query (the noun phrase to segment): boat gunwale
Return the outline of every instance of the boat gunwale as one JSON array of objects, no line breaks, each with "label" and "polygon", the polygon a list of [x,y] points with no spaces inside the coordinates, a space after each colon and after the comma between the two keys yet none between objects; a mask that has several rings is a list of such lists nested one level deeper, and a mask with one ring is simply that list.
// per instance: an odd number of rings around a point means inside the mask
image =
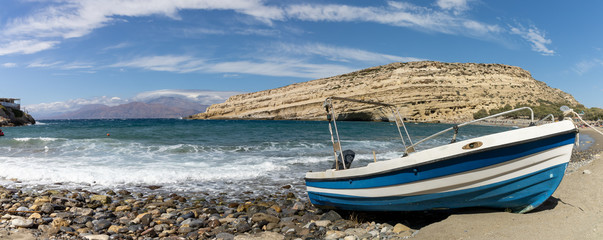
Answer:
[{"label": "boat gunwale", "polygon": [[[478,149],[468,152],[464,152],[457,154],[444,157],[422,162],[406,165],[401,167],[393,168],[382,171],[373,172],[366,174],[362,174],[350,176],[334,177],[328,177],[316,178],[306,177],[303,179],[307,182],[329,182],[344,181],[362,178],[368,178],[376,176],[404,170],[434,163],[481,153],[492,151],[502,148],[512,147],[518,145],[539,141],[541,140],[568,134],[573,133],[579,133],[578,129],[574,127],[572,129],[541,136],[535,138],[531,138],[520,141],[515,141],[504,144],[491,146],[483,149]],[[493,134],[477,137],[482,138],[493,135]],[[437,148],[437,147],[424,150],[427,151]],[[385,161],[391,161],[395,159],[390,159]],[[361,168],[368,168],[368,165]],[[322,172],[330,171],[329,170],[321,171]],[[469,139],[462,142],[472,140]],[[405,159],[403,157],[397,159]],[[471,139],[477,139],[476,137]],[[344,169],[339,171],[345,171]]]}]

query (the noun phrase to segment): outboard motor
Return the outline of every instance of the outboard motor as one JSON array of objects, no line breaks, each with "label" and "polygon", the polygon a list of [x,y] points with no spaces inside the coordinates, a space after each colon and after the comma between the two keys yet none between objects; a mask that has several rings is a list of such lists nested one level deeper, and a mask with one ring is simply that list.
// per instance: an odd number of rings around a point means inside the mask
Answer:
[{"label": "outboard motor", "polygon": [[[339,170],[349,169],[353,160],[354,160],[355,154],[355,152],[351,150],[344,150],[338,157],[338,162],[337,162],[339,166],[338,167]],[[336,169],[336,163],[333,163],[332,168],[332,169]],[[346,168],[345,169],[343,163],[345,163]],[[343,154],[343,158],[342,156]]]}]

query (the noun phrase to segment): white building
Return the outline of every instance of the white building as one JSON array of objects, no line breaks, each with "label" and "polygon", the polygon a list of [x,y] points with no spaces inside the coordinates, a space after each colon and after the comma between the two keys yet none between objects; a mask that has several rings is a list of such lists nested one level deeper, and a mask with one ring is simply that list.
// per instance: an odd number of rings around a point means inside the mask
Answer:
[{"label": "white building", "polygon": [[14,98],[0,98],[0,105],[2,105],[2,106],[15,109],[20,110],[20,99]]}]

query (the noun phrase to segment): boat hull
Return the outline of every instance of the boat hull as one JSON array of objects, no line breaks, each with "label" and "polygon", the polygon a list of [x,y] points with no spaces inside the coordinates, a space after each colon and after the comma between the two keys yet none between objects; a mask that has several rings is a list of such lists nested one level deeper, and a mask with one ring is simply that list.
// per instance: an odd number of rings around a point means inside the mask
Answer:
[{"label": "boat hull", "polygon": [[[337,171],[330,170],[320,173],[307,173],[306,180],[308,195],[312,203],[317,207],[364,211],[414,211],[470,207],[487,207],[509,209],[515,212],[527,212],[537,207],[552,195],[560,183],[570,158],[576,131],[571,123],[563,123],[515,130],[465,141],[419,152],[408,157],[391,160],[356,169]],[[458,150],[472,141],[483,143],[484,147],[468,150]],[[537,133],[536,137],[525,137],[525,135]],[[439,154],[444,157],[428,159]]]}]

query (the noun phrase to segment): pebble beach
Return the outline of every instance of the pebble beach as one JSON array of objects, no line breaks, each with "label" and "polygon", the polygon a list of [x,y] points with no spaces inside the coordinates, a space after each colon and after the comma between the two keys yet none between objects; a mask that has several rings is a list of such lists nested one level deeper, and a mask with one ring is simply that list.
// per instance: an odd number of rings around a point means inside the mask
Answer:
[{"label": "pebble beach", "polygon": [[[587,134],[594,140],[588,149],[582,149],[574,153],[565,178],[557,191],[544,205],[527,214],[515,214],[485,209],[469,209],[405,213],[374,213],[340,212],[317,209],[309,203],[304,193],[289,185],[280,186],[278,191],[265,195],[249,192],[214,194],[200,192],[183,194],[161,191],[161,186],[149,186],[149,191],[141,192],[113,189],[92,192],[88,190],[35,190],[0,186],[0,239],[347,239],[510,239],[553,236],[553,239],[575,238],[592,239],[603,237],[603,224],[592,220],[601,218],[596,213],[603,209],[601,202],[595,198],[603,193],[599,187],[582,194],[575,194],[577,189],[598,185],[603,177],[603,166],[600,162],[603,146],[603,137],[588,129],[581,129],[581,134]],[[587,220],[586,230],[564,226],[567,218],[569,223],[583,224]],[[557,230],[564,233],[555,235]]]}]

